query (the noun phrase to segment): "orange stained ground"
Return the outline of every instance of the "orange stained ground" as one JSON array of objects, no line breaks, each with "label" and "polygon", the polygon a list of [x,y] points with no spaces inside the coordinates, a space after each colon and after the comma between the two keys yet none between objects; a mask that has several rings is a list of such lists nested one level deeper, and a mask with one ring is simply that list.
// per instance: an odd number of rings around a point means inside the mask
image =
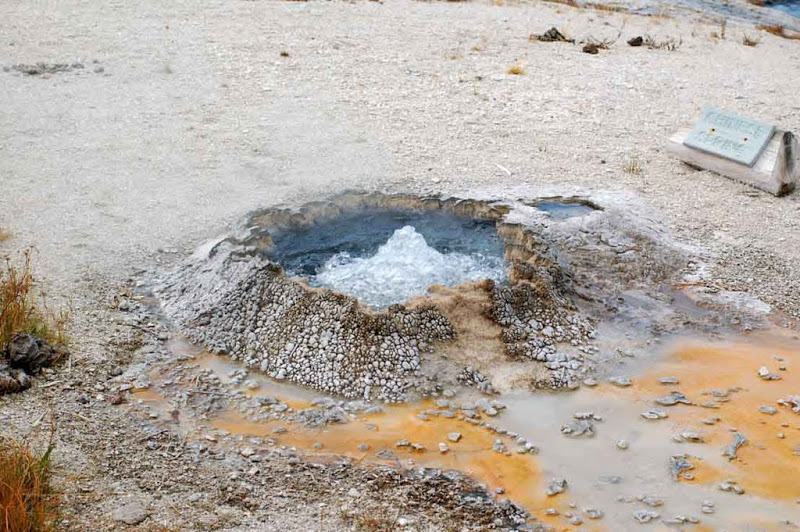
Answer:
[{"label": "orange stained ground", "polygon": [[[712,484],[725,479],[734,479],[750,494],[792,502],[800,497],[800,416],[777,404],[778,399],[800,394],[800,348],[774,339],[759,342],[722,344],[686,343],[672,349],[647,373],[633,378],[634,384],[626,389],[607,385],[582,390],[580,394],[596,394],[599,399],[632,401],[655,406],[651,401],[675,390],[683,393],[696,404],[660,407],[669,412],[669,418],[657,423],[671,423],[677,433],[687,429],[701,433],[706,443],[687,446],[687,453],[704,456],[693,459],[695,482]],[[486,484],[490,490],[503,487],[506,497],[524,506],[535,516],[559,530],[572,530],[563,517],[545,516],[544,510],[553,506],[562,513],[570,511],[566,503],[574,500],[563,495],[549,498],[545,495],[546,479],[542,477],[537,456],[515,453],[517,446],[512,440],[455,418],[432,417],[428,422],[418,419],[417,412],[433,408],[431,400],[412,405],[388,406],[385,413],[366,416],[350,423],[319,428],[308,428],[276,421],[254,422],[235,412],[224,413],[210,421],[213,426],[235,434],[276,438],[281,445],[292,445],[307,453],[320,456],[345,456],[368,463],[389,463],[406,467],[412,465],[459,470]],[[728,461],[720,452],[732,439],[732,427],[748,438],[748,444],[738,450],[738,460]],[[310,407],[307,401],[279,393],[281,399],[295,409]],[[424,445],[425,453],[394,446],[401,438]],[[506,458],[492,450],[493,442],[499,437],[513,454]],[[149,402],[164,401],[155,391],[140,391],[134,396]],[[763,380],[757,375],[761,365],[781,376],[780,380]],[[398,460],[387,462],[375,456],[380,449],[390,449]],[[583,530],[602,530],[602,524],[584,519]],[[661,385],[659,377],[674,376],[681,381],[676,385]],[[729,390],[727,401],[710,395],[712,390]],[[214,360],[201,355],[196,362],[205,367],[213,367]],[[779,411],[773,415],[761,414],[759,406],[773,406]],[[463,437],[458,443],[448,441],[446,434],[459,431]],[[779,530],[770,521],[764,520],[760,530]],[[715,425],[705,425],[700,421],[712,417],[721,418]],[[751,527],[763,521],[759,515],[746,521]],[[719,406],[714,409],[698,406],[711,400]],[[289,432],[276,435],[273,431],[278,426],[284,426]],[[443,454],[438,449],[439,442],[447,444],[450,450]],[[361,443],[371,446],[366,452],[358,449]],[[699,524],[691,530],[713,530]],[[323,448],[314,449],[315,442],[323,443]],[[649,527],[659,531],[661,524]]]},{"label": "orange stained ground", "polygon": [[[670,421],[680,430],[691,430],[702,433],[706,446],[714,446],[715,452],[708,459],[697,463],[697,481],[717,482],[726,479],[734,479],[750,493],[774,499],[793,501],[800,498],[800,415],[776,402],[790,395],[800,395],[800,349],[783,344],[749,344],[711,345],[699,344],[684,344],[674,349],[664,362],[655,369],[634,379],[634,384],[629,389],[610,386],[597,387],[600,393],[639,399],[653,399],[667,395],[674,390],[682,392],[697,405],[678,405],[662,408],[668,412]],[[738,450],[738,460],[728,461],[722,454],[722,449],[732,441],[733,428],[747,438],[748,444]],[[764,380],[757,375],[762,366],[781,376],[781,380]],[[661,385],[658,378],[665,376],[677,377],[680,381],[678,385]],[[711,390],[731,390],[727,402],[711,395]],[[773,416],[759,412],[759,406],[773,406],[779,411]],[[715,425],[702,424],[701,420],[714,417],[721,418]],[[719,408],[707,408],[698,405],[713,401]]]},{"label": "orange stained ground", "polygon": [[[252,422],[238,414],[228,413],[212,421],[213,426],[238,434],[277,438],[280,444],[295,446],[310,454],[344,456],[369,463],[385,463],[407,467],[413,459],[413,465],[461,471],[486,484],[489,489],[501,488],[506,492],[502,495],[520,504],[544,522],[563,527],[563,517],[551,517],[544,514],[546,508],[557,508],[561,513],[569,511],[563,496],[550,498],[545,495],[545,482],[540,473],[535,455],[515,453],[517,446],[510,438],[498,435],[488,430],[454,418],[431,417],[429,421],[418,419],[417,413],[434,407],[432,401],[425,401],[419,404],[388,407],[388,412],[367,416],[355,422],[316,429],[284,424],[278,421],[264,422]],[[424,452],[414,451],[406,447],[398,448],[394,444],[403,439],[426,446]],[[507,457],[499,454],[491,448],[498,437],[513,454]],[[397,457],[397,461],[385,461],[374,455],[382,449],[389,449]],[[459,442],[452,442],[447,439],[448,432],[459,432],[463,436]],[[277,425],[287,428],[288,433],[276,435],[272,432]],[[585,530],[604,530],[590,522],[583,525]],[[450,448],[446,453],[439,452],[439,443],[444,443]],[[371,447],[366,451],[359,451],[359,444],[366,444]],[[323,448],[316,450],[312,447],[315,442],[323,443]]]}]

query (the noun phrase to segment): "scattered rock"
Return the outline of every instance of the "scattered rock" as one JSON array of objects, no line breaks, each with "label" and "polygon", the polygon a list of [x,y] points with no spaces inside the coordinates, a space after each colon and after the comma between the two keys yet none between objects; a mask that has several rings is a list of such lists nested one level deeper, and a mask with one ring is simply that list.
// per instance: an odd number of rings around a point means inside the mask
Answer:
[{"label": "scattered rock", "polygon": [[663,499],[653,496],[646,495],[637,497],[637,500],[651,507],[661,507],[664,503]]},{"label": "scattered rock", "polygon": [[594,424],[589,419],[580,419],[561,426],[561,433],[569,437],[579,437],[584,436],[589,437],[593,437],[595,433]]},{"label": "scattered rock", "polygon": [[255,453],[253,449],[249,447],[245,447],[240,450],[240,455],[246,458],[252,457]]},{"label": "scattered rock", "polygon": [[718,487],[721,491],[730,492],[740,495],[744,494],[745,490],[739,486],[736,481],[731,480],[727,480],[720,483]]},{"label": "scattered rock", "polygon": [[673,479],[677,481],[683,472],[694,469],[694,466],[688,460],[688,455],[684,454],[677,455],[670,456],[670,469]]},{"label": "scattered rock", "polygon": [[604,514],[601,510],[591,508],[593,509],[585,509],[584,512],[587,516],[589,518],[595,520],[603,518]]},{"label": "scattered rock", "polygon": [[668,416],[667,412],[656,408],[652,408],[640,414],[642,417],[649,420],[655,420],[667,418]]},{"label": "scattered rock", "polygon": [[670,395],[655,399],[655,402],[663,406],[671,406],[680,403],[684,404],[691,405],[692,403],[685,395],[679,392],[675,391],[670,394]]},{"label": "scattered rock", "polygon": [[582,52],[589,54],[594,55],[598,54],[601,48],[598,44],[590,42],[591,43],[586,43],[582,48]]},{"label": "scattered rock", "polygon": [[148,516],[147,510],[140,500],[133,499],[112,511],[111,518],[114,520],[131,526],[141,524]]},{"label": "scattered rock", "polygon": [[619,376],[615,377],[609,378],[609,382],[614,385],[620,387],[627,387],[632,385],[632,381],[629,377],[625,376]]},{"label": "scattered rock", "polygon": [[733,434],[733,441],[729,445],[725,447],[722,454],[730,460],[733,460],[737,458],[737,453],[739,448],[747,444],[747,440],[744,436],[737,432]]},{"label": "scattered rock", "polygon": [[660,514],[654,511],[644,510],[639,510],[635,512],[634,511],[633,516],[636,521],[641,524],[645,524],[655,520],[659,519]]},{"label": "scattered rock", "polygon": [[758,371],[758,376],[763,380],[779,380],[783,377],[777,374],[773,373],[772,374],[766,366],[762,366]]},{"label": "scattered rock", "polygon": [[800,414],[800,395],[792,395],[778,401],[778,404],[785,407],[790,408],[793,413]]},{"label": "scattered rock", "polygon": [[627,43],[630,46],[635,47],[639,47],[643,45],[644,41],[643,37],[641,36],[637,36],[628,40]]},{"label": "scattered rock", "polygon": [[693,443],[703,443],[704,439],[702,435],[696,432],[692,431],[684,431],[679,434],[678,438],[682,441]]},{"label": "scattered rock", "polygon": [[622,439],[616,442],[616,447],[621,450],[626,450],[629,448],[629,444],[626,440]]},{"label": "scattered rock", "polygon": [[577,420],[589,420],[602,421],[602,417],[597,415],[592,412],[579,412],[574,414],[573,413],[573,418]]},{"label": "scattered rock", "polygon": [[530,41],[551,42],[563,42],[574,43],[574,39],[569,39],[564,36],[556,27],[552,27],[541,35],[531,34],[530,37]]},{"label": "scattered rock", "polygon": [[566,479],[557,477],[551,479],[550,485],[548,487],[546,491],[546,496],[554,496],[561,493],[565,491],[567,487],[567,483]]},{"label": "scattered rock", "polygon": [[449,451],[449,447],[444,443],[439,443],[438,445],[440,453],[446,453]]},{"label": "scattered rock", "polygon": [[54,347],[44,340],[37,337],[31,334],[17,334],[12,339],[7,346],[4,353],[4,358],[13,369],[20,369],[31,375],[35,375],[39,373],[41,369],[52,365],[66,354],[63,349]]},{"label": "scattered rock", "polygon": [[447,434],[447,439],[451,442],[458,442],[462,439],[462,434],[458,432],[451,432]]},{"label": "scattered rock", "polygon": [[760,406],[759,409],[760,412],[769,415],[773,415],[777,413],[777,409],[775,407],[769,406]]}]

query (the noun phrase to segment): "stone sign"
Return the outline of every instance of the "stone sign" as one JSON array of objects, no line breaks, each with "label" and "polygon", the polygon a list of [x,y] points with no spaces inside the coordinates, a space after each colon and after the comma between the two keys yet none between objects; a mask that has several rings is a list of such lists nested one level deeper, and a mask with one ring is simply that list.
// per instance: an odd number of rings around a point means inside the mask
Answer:
[{"label": "stone sign", "polygon": [[750,166],[754,164],[772,137],[775,130],[774,126],[745,118],[714,108],[708,107],[703,110],[703,116],[694,126],[682,143],[688,147],[699,150]]}]

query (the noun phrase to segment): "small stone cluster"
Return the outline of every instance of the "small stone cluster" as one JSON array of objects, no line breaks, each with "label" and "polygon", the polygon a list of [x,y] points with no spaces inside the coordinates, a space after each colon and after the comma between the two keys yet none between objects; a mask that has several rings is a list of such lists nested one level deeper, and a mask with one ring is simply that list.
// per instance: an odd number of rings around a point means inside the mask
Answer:
[{"label": "small stone cluster", "polygon": [[0,395],[18,392],[28,389],[31,385],[30,375],[37,375],[43,368],[47,368],[66,356],[67,352],[63,347],[50,345],[47,341],[30,334],[19,334],[14,336],[5,348],[0,351]]},{"label": "small stone cluster", "polygon": [[[571,385],[576,377],[576,371],[583,367],[583,357],[581,352],[587,352],[589,339],[594,338],[595,334],[590,324],[579,317],[568,300],[556,293],[552,285],[535,286],[527,281],[520,281],[509,286],[495,286],[492,291],[492,301],[491,314],[492,319],[504,327],[503,338],[507,353],[514,357],[523,357],[544,362],[546,367],[551,371],[551,382],[537,384],[556,388]],[[565,342],[569,343],[580,350],[567,353],[557,351],[557,344]]]}]

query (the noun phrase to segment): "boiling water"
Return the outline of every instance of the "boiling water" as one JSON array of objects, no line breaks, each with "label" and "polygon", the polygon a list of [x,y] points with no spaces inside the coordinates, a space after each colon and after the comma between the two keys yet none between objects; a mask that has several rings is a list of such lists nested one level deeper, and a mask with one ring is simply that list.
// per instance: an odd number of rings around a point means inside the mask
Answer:
[{"label": "boiling water", "polygon": [[336,254],[327,261],[312,279],[312,283],[351,295],[374,308],[384,308],[394,303],[399,303],[426,293],[428,286],[435,285],[454,286],[467,281],[480,281],[486,279],[502,281],[506,278],[506,270],[502,257],[479,253],[467,254],[457,252],[443,253],[429,246],[424,237],[410,225],[397,230],[371,257],[353,257],[347,252]]},{"label": "boiling water", "polygon": [[378,309],[424,294],[430,285],[437,284],[452,286],[468,281],[488,279],[504,281],[507,274],[503,260],[504,244],[498,235],[494,222],[458,216],[445,211],[386,210],[364,210],[299,229],[277,231],[272,235],[273,245],[266,253],[270,259],[280,264],[291,275],[307,277],[312,285],[325,287],[351,295]]}]

